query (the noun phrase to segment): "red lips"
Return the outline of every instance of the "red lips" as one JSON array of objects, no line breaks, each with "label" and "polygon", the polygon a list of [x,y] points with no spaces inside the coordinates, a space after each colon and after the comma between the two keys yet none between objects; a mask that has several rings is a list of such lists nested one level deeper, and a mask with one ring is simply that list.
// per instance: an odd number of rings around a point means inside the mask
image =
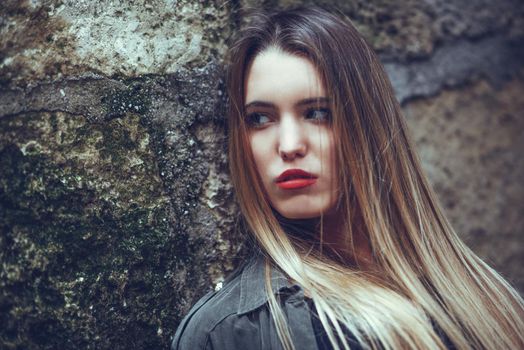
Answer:
[{"label": "red lips", "polygon": [[276,180],[278,186],[283,189],[298,189],[306,187],[312,185],[316,182],[317,178],[312,174],[300,169],[290,169],[283,172]]}]

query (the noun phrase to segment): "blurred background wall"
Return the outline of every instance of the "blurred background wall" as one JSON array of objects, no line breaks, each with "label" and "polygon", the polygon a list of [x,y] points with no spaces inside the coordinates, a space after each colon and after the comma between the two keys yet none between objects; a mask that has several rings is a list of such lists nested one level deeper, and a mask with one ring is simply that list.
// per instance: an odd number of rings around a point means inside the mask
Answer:
[{"label": "blurred background wall", "polygon": [[[251,6],[285,7],[309,1],[284,1],[68,0],[5,0],[0,3],[0,349],[125,349],[167,348],[181,318],[198,298],[218,284],[246,255],[245,238],[233,228],[238,215],[227,173],[224,114],[225,101],[222,60],[226,41],[242,21],[242,9]],[[524,2],[515,0],[463,0],[337,1],[315,1],[349,16],[378,52],[392,80],[427,173],[445,207],[449,220],[467,244],[522,292],[524,288],[524,217],[524,70]]]}]

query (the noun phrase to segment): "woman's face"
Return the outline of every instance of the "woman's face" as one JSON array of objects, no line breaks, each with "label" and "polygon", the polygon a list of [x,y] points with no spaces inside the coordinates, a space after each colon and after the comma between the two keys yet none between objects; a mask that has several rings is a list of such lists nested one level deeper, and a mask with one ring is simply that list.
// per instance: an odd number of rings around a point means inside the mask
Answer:
[{"label": "woman's face", "polygon": [[335,170],[333,132],[330,125],[331,113],[329,109],[328,97],[317,70],[311,62],[304,58],[286,53],[271,47],[257,55],[250,66],[246,81],[245,116],[248,127],[248,136],[256,167],[271,204],[282,216],[292,219],[303,219],[317,217],[322,213],[332,214],[336,205],[337,197],[336,168]]}]

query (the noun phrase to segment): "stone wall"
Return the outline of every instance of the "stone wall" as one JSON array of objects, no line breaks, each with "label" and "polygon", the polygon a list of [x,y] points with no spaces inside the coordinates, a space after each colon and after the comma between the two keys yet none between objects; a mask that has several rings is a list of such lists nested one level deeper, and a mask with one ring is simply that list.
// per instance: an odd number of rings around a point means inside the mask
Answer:
[{"label": "stone wall", "polygon": [[[245,240],[234,228],[238,216],[227,174],[222,59],[227,38],[242,22],[242,9],[261,3],[252,1],[210,1],[6,0],[0,7],[0,349],[24,349],[167,348],[180,319],[196,300],[224,278],[247,254]],[[469,246],[523,291],[524,171],[524,96],[524,6],[519,0],[319,1],[322,6],[335,7],[351,18],[381,55],[402,105],[425,168],[447,212],[450,221]],[[283,7],[308,1],[263,1],[266,6]]]}]

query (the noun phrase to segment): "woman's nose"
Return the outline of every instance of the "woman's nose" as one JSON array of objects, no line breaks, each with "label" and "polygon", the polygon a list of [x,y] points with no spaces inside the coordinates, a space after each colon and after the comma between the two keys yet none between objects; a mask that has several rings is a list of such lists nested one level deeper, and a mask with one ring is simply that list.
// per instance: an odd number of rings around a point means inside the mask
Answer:
[{"label": "woman's nose", "polygon": [[282,118],[280,124],[279,137],[278,152],[281,158],[286,161],[293,160],[298,157],[305,157],[307,150],[306,136],[300,122],[292,118]]}]

